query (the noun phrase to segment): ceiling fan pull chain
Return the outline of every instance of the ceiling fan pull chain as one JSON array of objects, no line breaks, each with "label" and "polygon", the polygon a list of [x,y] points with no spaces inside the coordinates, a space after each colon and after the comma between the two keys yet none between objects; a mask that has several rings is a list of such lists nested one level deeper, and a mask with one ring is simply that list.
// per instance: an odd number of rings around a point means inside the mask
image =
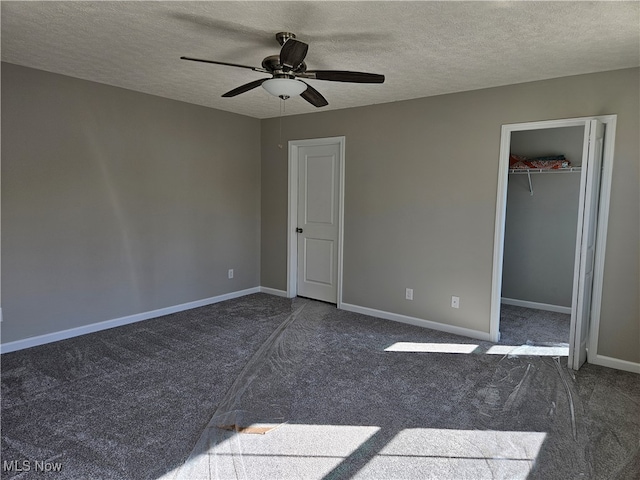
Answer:
[{"label": "ceiling fan pull chain", "polygon": [[282,120],[284,105],[285,100],[284,99],[280,99],[280,105],[279,126],[279,141],[278,146],[281,150],[283,148],[282,143]]}]

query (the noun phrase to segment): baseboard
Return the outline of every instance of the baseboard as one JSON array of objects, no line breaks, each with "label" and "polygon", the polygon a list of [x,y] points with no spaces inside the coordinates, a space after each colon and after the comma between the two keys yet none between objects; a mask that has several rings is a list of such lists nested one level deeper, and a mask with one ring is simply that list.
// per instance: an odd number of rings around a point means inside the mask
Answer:
[{"label": "baseboard", "polygon": [[82,335],[129,324],[208,305],[260,292],[261,287],[253,287],[253,288],[242,290],[204,299],[164,308],[82,326],[60,331],[5,343],[0,345],[0,354],[7,353],[32,347],[67,339]]},{"label": "baseboard", "polygon": [[550,304],[534,302],[522,300],[501,297],[501,303],[508,305],[516,306],[547,311],[556,312],[566,314],[571,314],[571,307],[559,306]]},{"label": "baseboard", "polygon": [[264,287],[262,286],[258,288],[260,288],[260,292],[263,293],[273,295],[275,296],[286,297],[288,296],[286,291],[282,290],[275,289],[268,287]]},{"label": "baseboard", "polygon": [[444,332],[463,336],[486,341],[491,341],[489,333],[436,322],[389,312],[374,309],[345,303],[341,303],[341,309],[353,312],[389,320]]},{"label": "baseboard", "polygon": [[640,374],[640,363],[631,362],[614,358],[596,354],[595,358],[591,359],[588,359],[588,362],[592,364],[611,368],[630,372]]}]

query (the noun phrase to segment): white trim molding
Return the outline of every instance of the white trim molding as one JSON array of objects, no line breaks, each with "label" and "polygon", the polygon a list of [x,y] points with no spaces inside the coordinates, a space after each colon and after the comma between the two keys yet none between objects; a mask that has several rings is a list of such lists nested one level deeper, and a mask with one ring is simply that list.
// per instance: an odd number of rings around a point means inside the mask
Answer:
[{"label": "white trim molding", "polygon": [[611,368],[630,372],[640,374],[640,363],[637,363],[596,354],[592,357],[589,358],[589,363],[597,365]]},{"label": "white trim molding", "polygon": [[[604,272],[605,257],[607,238],[612,182],[613,165],[615,156],[614,151],[617,122],[617,115],[610,115],[605,117],[596,117],[605,124],[605,132],[600,196],[596,235],[594,274],[592,292],[591,318],[589,328],[589,336],[587,350],[587,361],[595,364],[599,356],[598,351]],[[639,374],[640,370],[634,370]],[[608,359],[611,357],[602,357]]]},{"label": "white trim molding", "polygon": [[486,341],[492,341],[489,333],[441,323],[395,313],[378,310],[346,303],[342,303],[340,308],[347,311],[407,324],[430,329]]},{"label": "white trim molding", "polygon": [[561,306],[550,304],[521,300],[502,297],[501,302],[502,304],[534,309],[554,312],[566,314],[571,314],[571,307]]},{"label": "white trim molding", "polygon": [[275,296],[286,297],[288,297],[287,292],[287,291],[262,286],[258,288],[260,292],[263,293]]},{"label": "white trim molding", "polygon": [[204,299],[132,315],[104,321],[51,333],[41,335],[6,343],[0,345],[0,354],[7,353],[28,348],[71,338],[129,324],[151,319],[178,312],[213,304],[232,299],[260,292],[262,287],[255,287],[242,290]]}]

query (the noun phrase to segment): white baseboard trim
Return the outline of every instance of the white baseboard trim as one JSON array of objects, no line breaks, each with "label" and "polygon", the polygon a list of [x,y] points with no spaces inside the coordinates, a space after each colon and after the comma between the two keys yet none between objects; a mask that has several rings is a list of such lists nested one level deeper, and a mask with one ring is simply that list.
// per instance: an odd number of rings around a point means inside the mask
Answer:
[{"label": "white baseboard trim", "polygon": [[489,333],[446,324],[431,321],[403,315],[345,303],[341,303],[341,309],[353,312],[389,320],[444,332],[468,337],[486,341],[491,341]]},{"label": "white baseboard trim", "polygon": [[7,353],[28,348],[71,338],[82,335],[129,324],[212,304],[260,292],[260,286],[191,302],[123,317],[91,324],[51,333],[5,343],[0,345],[0,354]]},{"label": "white baseboard trim", "polygon": [[283,290],[274,289],[269,287],[264,287],[262,286],[258,288],[260,288],[260,292],[276,296],[285,297],[287,297],[287,292]]},{"label": "white baseboard trim", "polygon": [[556,305],[528,301],[508,298],[501,297],[501,303],[508,305],[523,307],[566,314],[571,314],[571,307],[560,306]]},{"label": "white baseboard trim", "polygon": [[637,363],[628,361],[605,356],[596,354],[595,358],[591,359],[588,359],[589,363],[597,365],[611,368],[630,372],[640,374],[640,363]]}]

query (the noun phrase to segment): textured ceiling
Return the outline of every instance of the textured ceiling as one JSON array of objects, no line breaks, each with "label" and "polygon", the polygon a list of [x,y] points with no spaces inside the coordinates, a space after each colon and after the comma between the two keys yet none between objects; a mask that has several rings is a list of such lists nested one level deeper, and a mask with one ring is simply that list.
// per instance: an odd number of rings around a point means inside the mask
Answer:
[{"label": "textured ceiling", "polygon": [[2,1],[1,21],[2,61],[13,63],[260,118],[279,116],[280,101],[259,88],[233,98],[221,98],[221,93],[266,75],[249,70],[179,60],[183,55],[260,67],[263,58],[280,52],[274,34],[280,31],[291,31],[310,46],[306,61],[308,69],[337,69],[383,73],[387,81],[380,86],[309,80],[329,101],[329,106],[317,109],[298,97],[285,102],[286,115],[374,104],[564,76],[638,66],[640,62],[640,2],[533,2],[525,1],[475,2],[330,2],[318,1],[296,2],[144,2],[140,1],[46,2]]}]

